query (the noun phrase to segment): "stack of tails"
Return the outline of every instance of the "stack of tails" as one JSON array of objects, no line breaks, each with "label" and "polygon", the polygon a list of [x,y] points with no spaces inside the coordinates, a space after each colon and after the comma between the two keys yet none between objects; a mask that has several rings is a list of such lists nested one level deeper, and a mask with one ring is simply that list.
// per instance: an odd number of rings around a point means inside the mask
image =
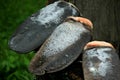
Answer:
[{"label": "stack of tails", "polygon": [[43,8],[31,16],[26,20],[25,21],[16,31],[12,36],[9,42],[9,45],[11,49],[20,53],[26,53],[31,51],[41,46],[42,43],[43,45],[43,42],[47,39],[57,26],[61,24],[68,16],[80,16],[80,14],[77,8],[72,4],[68,2],[62,1],[56,1],[58,2],[54,2],[54,3],[47,6]]}]

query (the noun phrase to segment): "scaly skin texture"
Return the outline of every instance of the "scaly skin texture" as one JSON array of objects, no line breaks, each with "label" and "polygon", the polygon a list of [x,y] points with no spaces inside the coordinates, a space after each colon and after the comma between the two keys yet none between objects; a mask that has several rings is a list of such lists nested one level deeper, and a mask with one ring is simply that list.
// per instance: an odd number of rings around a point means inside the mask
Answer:
[{"label": "scaly skin texture", "polygon": [[48,5],[37,12],[31,16],[24,22],[20,26],[12,36],[9,42],[9,45],[11,49],[20,53],[26,53],[31,51],[41,46],[46,39],[47,39],[57,26],[58,26],[69,16],[79,16],[79,12],[77,8],[68,2],[62,1],[57,1],[52,4]]},{"label": "scaly skin texture", "polygon": [[37,75],[42,75],[46,73],[50,73],[59,71],[65,68],[75,61],[78,58],[82,51],[86,43],[88,43],[91,39],[91,30],[85,28],[87,27],[81,23],[70,18],[68,18],[68,20],[57,27],[51,35],[44,43],[37,53],[35,55],[31,61],[30,64],[29,70],[33,73]]},{"label": "scaly skin texture", "polygon": [[83,65],[84,79],[87,80],[116,80],[120,79],[120,61],[117,53],[116,52],[116,51],[112,45],[112,44],[109,43],[104,41],[91,41],[93,42],[89,42],[88,45],[87,43],[84,49],[83,58]]}]

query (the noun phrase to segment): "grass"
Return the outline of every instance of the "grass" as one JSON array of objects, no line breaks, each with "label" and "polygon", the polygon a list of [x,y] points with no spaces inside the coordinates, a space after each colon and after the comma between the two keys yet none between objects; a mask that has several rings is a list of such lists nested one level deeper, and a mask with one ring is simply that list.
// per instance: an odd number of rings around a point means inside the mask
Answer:
[{"label": "grass", "polygon": [[29,16],[40,9],[41,8],[45,6],[46,0],[18,0],[20,1],[16,0],[1,0],[0,3],[0,80],[32,80],[34,79],[34,75],[31,74],[28,70],[28,66],[31,59],[34,54],[33,53],[33,52],[28,53],[30,54],[18,54],[15,52],[9,49],[8,44],[9,39],[12,34],[21,23]]}]

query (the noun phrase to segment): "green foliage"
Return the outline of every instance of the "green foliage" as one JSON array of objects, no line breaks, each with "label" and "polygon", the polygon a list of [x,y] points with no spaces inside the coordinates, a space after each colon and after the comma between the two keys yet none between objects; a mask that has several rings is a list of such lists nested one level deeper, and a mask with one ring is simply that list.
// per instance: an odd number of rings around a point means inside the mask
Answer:
[{"label": "green foliage", "polygon": [[31,74],[28,70],[28,66],[31,59],[34,54],[33,52],[32,52],[28,54],[18,54],[15,52],[10,50],[8,46],[8,41],[10,37],[17,27],[29,16],[41,8],[46,5],[46,0],[18,0],[20,1],[16,0],[1,0],[0,3],[0,80],[32,80],[34,79],[34,75]]}]

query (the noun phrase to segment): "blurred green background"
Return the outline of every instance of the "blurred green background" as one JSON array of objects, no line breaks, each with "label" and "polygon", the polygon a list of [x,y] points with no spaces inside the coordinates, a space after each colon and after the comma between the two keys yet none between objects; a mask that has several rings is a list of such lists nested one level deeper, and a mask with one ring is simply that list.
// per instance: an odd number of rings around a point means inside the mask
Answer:
[{"label": "blurred green background", "polygon": [[46,5],[46,0],[0,0],[0,80],[32,80],[36,77],[35,76],[31,74],[28,70],[28,66],[31,59],[34,54],[33,52],[32,52],[28,54],[18,54],[15,52],[9,49],[8,45],[8,41],[10,37],[12,34],[21,23],[29,16],[40,9]]}]

